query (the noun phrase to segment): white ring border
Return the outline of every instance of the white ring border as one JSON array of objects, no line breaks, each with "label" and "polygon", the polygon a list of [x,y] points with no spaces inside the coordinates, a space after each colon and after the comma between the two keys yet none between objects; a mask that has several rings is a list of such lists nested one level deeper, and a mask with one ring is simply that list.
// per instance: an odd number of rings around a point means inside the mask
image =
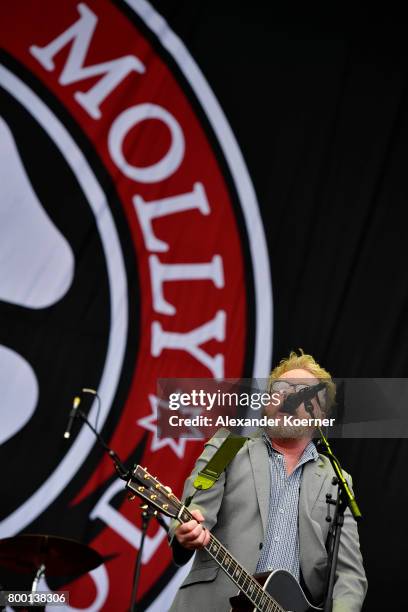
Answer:
[{"label": "white ring border", "polygon": [[[102,427],[109,413],[116,391],[122,369],[126,346],[128,326],[128,290],[126,273],[120,243],[112,216],[104,193],[83,154],[64,126],[35,93],[22,81],[5,67],[0,64],[0,84],[24,106],[54,142],[69,165],[86,197],[94,215],[104,250],[110,288],[111,310],[111,324],[106,359],[98,391],[103,400],[99,418],[100,427]],[[9,537],[19,532],[39,516],[58,496],[75,475],[94,445],[95,439],[93,434],[87,427],[82,427],[72,446],[54,471],[33,495],[0,523],[0,537]],[[97,407],[95,401],[88,415],[92,423],[95,419]],[[63,405],[58,408],[67,411],[68,417],[68,406]]]}]

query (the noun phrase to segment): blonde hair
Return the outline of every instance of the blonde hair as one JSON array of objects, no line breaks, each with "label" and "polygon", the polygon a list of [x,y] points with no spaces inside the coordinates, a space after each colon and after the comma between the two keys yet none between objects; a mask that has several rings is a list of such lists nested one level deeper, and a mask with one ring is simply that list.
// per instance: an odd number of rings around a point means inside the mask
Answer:
[{"label": "blonde hair", "polygon": [[306,370],[312,374],[318,379],[326,383],[326,394],[327,400],[324,409],[327,413],[335,403],[336,387],[329,372],[320,366],[312,356],[304,353],[303,349],[299,348],[299,355],[294,351],[290,352],[289,357],[282,359],[276,367],[272,371],[269,378],[269,388],[270,390],[274,380],[279,379],[282,374],[294,369],[302,369]]}]

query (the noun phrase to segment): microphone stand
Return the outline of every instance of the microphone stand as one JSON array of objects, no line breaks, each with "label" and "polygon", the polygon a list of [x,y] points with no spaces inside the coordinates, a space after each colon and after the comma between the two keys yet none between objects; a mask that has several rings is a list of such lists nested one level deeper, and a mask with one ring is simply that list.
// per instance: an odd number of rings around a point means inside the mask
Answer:
[{"label": "microphone stand", "polygon": [[[140,544],[136,560],[133,580],[132,583],[132,591],[130,605],[130,612],[136,612],[136,598],[140,576],[142,556],[146,533],[151,518],[154,516],[161,526],[168,532],[168,527],[163,518],[156,510],[146,504],[142,508],[142,532]],[[85,414],[82,410],[77,409],[74,418],[78,417],[89,427],[96,437],[99,443],[112,460],[119,477],[126,481],[131,477],[131,471],[127,469],[114,450],[109,447],[96,429],[90,422]]]},{"label": "microphone stand", "polygon": [[108,446],[100,434],[90,422],[85,414],[81,409],[77,409],[75,416],[80,419],[89,427],[96,437],[99,443],[112,460],[114,464],[116,470],[118,474],[121,479],[126,480],[130,477],[130,470],[126,469],[126,468],[115,451]]},{"label": "microphone stand", "polygon": [[[326,544],[328,557],[326,591],[323,612],[332,612],[334,584],[338,559],[338,555],[341,533],[344,522],[344,513],[348,505],[354,520],[359,521],[363,518],[353,493],[344,477],[340,463],[333,453],[329,443],[322,431],[321,426],[316,426],[320,436],[318,442],[319,446],[323,446],[323,450],[318,451],[328,457],[335,473],[335,475],[332,480],[332,484],[338,486],[337,495],[337,499],[333,501],[331,493],[326,495],[326,499],[328,507],[328,515],[325,519],[331,523]],[[314,418],[314,409],[310,398],[304,405],[309,414]],[[335,505],[333,520],[330,516],[330,505]]]},{"label": "microphone stand", "polygon": [[147,504],[143,504],[141,507],[142,511],[142,532],[140,545],[137,556],[134,572],[131,599],[130,612],[136,612],[136,598],[141,568],[143,547],[147,531],[151,518],[154,516],[162,527],[168,532],[168,527],[161,515],[152,507]]}]

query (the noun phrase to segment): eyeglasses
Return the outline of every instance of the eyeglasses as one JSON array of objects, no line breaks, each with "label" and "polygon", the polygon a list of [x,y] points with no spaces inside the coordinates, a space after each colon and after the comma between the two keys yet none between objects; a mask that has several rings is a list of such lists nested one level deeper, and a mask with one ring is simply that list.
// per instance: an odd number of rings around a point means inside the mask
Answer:
[{"label": "eyeglasses", "polygon": [[310,387],[312,385],[289,383],[288,381],[278,380],[273,383],[271,387],[271,391],[279,393],[286,392],[298,392],[302,390]]}]

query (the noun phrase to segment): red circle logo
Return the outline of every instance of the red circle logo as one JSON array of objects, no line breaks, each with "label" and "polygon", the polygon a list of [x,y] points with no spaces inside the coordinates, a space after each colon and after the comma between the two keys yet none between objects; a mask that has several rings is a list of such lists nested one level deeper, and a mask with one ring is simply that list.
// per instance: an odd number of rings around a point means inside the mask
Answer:
[{"label": "red circle logo", "polygon": [[[132,568],[141,537],[137,506],[127,503],[122,482],[117,482],[109,461],[102,457],[90,433],[80,428],[68,450],[61,439],[70,399],[81,386],[96,386],[103,400],[98,427],[124,461],[139,460],[178,494],[201,446],[197,441],[160,439],[157,432],[157,378],[267,376],[270,364],[272,340],[272,304],[268,256],[255,194],[241,154],[221,107],[187,49],[148,3],[134,0],[116,6],[104,0],[84,3],[43,1],[3,4],[1,26],[4,51],[0,77],[4,108],[1,148],[9,187],[3,195],[8,235],[13,234],[12,263],[0,292],[1,307],[9,318],[9,334],[1,338],[0,359],[4,371],[19,372],[19,380],[9,379],[10,418],[0,452],[42,446],[37,465],[20,464],[28,483],[11,495],[0,524],[2,538],[24,530],[50,530],[84,540],[107,557],[102,567],[70,585],[72,609],[126,610],[130,596]],[[172,565],[164,531],[152,524],[147,537],[139,596],[143,606],[161,609],[181,580]],[[97,404],[90,406],[90,420],[97,418]],[[15,198],[12,218],[9,198]],[[10,491],[17,486],[7,478]]]}]

